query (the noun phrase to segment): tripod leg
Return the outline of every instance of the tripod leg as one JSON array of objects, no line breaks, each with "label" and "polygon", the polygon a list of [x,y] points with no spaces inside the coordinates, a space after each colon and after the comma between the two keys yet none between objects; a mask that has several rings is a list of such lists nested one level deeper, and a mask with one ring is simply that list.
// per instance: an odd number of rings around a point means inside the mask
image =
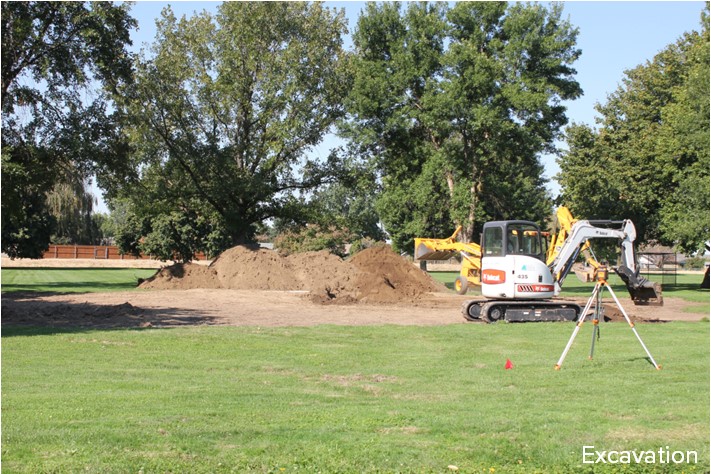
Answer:
[{"label": "tripod leg", "polygon": [[597,283],[593,290],[593,292],[585,307],[581,313],[571,336],[562,354],[554,368],[559,371],[563,362],[572,345],[575,338],[585,320],[587,313],[595,300],[597,295],[600,290],[600,283]]},{"label": "tripod leg", "polygon": [[649,359],[657,370],[661,370],[661,366],[658,365],[642,340],[637,331],[633,322],[632,322],[609,285],[606,285],[608,289],[613,297],[618,307],[621,311],[632,330],[646,353]]},{"label": "tripod leg", "polygon": [[600,320],[602,320],[604,315],[603,313],[602,298],[602,289],[601,287],[597,294],[596,303],[593,319],[593,329],[591,347],[589,355],[589,360],[593,359],[595,345],[596,339],[599,339],[600,330],[599,325]]},{"label": "tripod leg", "polygon": [[591,347],[589,355],[589,360],[592,360],[593,358],[594,351],[596,338],[599,337],[599,320],[594,318],[593,323],[593,327],[592,340]]}]

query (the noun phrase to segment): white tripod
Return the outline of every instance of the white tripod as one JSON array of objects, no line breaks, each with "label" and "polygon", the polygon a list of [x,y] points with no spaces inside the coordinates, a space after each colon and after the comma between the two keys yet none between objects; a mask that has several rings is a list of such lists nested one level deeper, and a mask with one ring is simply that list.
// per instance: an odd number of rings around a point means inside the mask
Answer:
[{"label": "white tripod", "polygon": [[573,332],[558,362],[555,366],[555,370],[560,370],[563,362],[572,345],[575,338],[586,318],[587,314],[594,302],[595,308],[593,318],[593,336],[589,359],[592,359],[593,355],[596,337],[599,335],[599,322],[602,315],[602,289],[607,288],[621,312],[645,351],[649,359],[657,370],[661,369],[654,359],[639,335],[633,323],[620,303],[607,281],[608,271],[606,267],[601,267],[596,271],[597,281],[590,298],[580,315]]}]

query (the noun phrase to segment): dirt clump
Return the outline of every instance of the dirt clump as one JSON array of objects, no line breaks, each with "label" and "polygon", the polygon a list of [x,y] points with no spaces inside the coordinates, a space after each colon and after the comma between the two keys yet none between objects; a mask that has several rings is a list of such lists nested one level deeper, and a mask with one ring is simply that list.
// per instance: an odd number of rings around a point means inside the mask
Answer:
[{"label": "dirt clump", "polygon": [[415,299],[429,292],[443,291],[444,287],[434,281],[431,277],[391,250],[389,246],[378,246],[363,250],[346,261],[326,251],[310,252],[282,256],[277,251],[238,246],[225,251],[208,267],[191,264],[178,264],[163,268],[139,286],[143,288],[166,289],[210,288],[297,291],[304,291],[313,302],[337,304],[360,302],[371,303],[394,303]]},{"label": "dirt clump", "polygon": [[172,265],[161,268],[154,275],[140,283],[139,287],[147,289],[180,289],[203,288],[220,288],[216,273],[212,268],[190,263],[177,263]]}]

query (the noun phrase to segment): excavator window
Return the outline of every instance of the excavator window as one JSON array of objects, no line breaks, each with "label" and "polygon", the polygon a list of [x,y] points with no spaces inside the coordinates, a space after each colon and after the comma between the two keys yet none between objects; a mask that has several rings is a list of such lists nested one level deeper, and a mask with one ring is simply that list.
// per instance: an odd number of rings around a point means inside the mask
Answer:
[{"label": "excavator window", "polygon": [[503,228],[496,226],[498,227],[486,227],[484,230],[483,242],[484,256],[504,256],[503,247]]},{"label": "excavator window", "polygon": [[538,227],[533,223],[518,221],[496,221],[485,224],[482,239],[482,256],[487,257],[511,255],[522,255],[531,256],[543,260],[545,255],[541,240],[541,233]]},{"label": "excavator window", "polygon": [[544,254],[541,245],[540,231],[533,224],[521,224],[520,223],[507,225],[507,254],[513,254],[526,255],[535,257],[539,257]]}]

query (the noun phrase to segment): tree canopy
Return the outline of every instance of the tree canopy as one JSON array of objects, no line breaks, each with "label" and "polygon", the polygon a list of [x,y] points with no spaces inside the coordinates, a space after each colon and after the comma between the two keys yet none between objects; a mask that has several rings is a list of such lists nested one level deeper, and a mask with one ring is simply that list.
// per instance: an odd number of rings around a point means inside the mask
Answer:
[{"label": "tree canopy", "polygon": [[561,171],[558,178],[563,190],[561,198],[576,214],[588,218],[632,218],[637,227],[640,240],[656,240],[665,244],[674,244],[686,252],[701,250],[709,234],[709,36],[708,6],[703,16],[701,32],[688,33],[656,55],[653,59],[626,72],[622,83],[605,104],[598,104],[596,108],[601,115],[599,129],[577,124],[566,129],[569,150],[559,159]]},{"label": "tree canopy", "polygon": [[120,241],[134,243],[133,250],[149,251],[164,258],[190,259],[197,250],[215,254],[231,245],[251,240],[257,223],[291,214],[299,203],[294,191],[313,189],[331,175],[330,164],[308,159],[308,151],[319,142],[343,112],[342,99],[349,85],[341,36],[346,32],[344,16],[318,4],[283,2],[224,2],[215,16],[204,12],[190,18],[177,19],[168,7],[157,24],[158,32],[150,54],[145,54],[136,66],[136,81],[123,106],[129,121],[133,164],[138,173],[113,187],[114,194],[130,200],[131,226],[124,227]]},{"label": "tree canopy", "polygon": [[2,250],[12,257],[39,257],[48,244],[52,233],[58,228],[46,195],[58,184],[82,182],[92,173],[106,171],[122,161],[121,141],[116,126],[116,118],[109,110],[110,96],[131,80],[131,63],[125,46],[130,45],[129,32],[137,23],[128,14],[127,5],[115,6],[111,3],[53,2],[12,2],[2,1]]},{"label": "tree canopy", "polygon": [[[484,222],[497,219],[548,220],[552,205],[538,156],[552,152],[568,121],[564,102],[582,95],[573,66],[581,53],[577,46],[578,30],[562,17],[562,4],[483,2],[366,3],[353,32],[354,52],[343,51],[342,38],[347,31],[344,14],[316,2],[224,2],[212,13],[177,18],[168,6],[158,20],[156,37],[149,49],[134,57],[127,52],[130,30],[136,26],[127,4],[70,2],[2,2],[2,250],[14,257],[38,257],[51,239],[86,240],[99,224],[90,219],[92,200],[83,190],[88,177],[95,174],[113,211],[114,237],[124,251],[148,253],[166,259],[190,260],[198,250],[213,256],[235,244],[251,241],[265,222],[287,230],[294,241],[310,234],[314,241],[381,238],[385,229],[397,250],[411,251],[414,236],[445,237],[461,224],[463,240],[475,240]],[[565,130],[569,149],[560,158],[561,201],[586,218],[632,217],[642,239],[655,239],[690,251],[700,248],[709,234],[709,34],[707,5],[701,32],[689,32],[645,64],[627,71],[620,87],[596,108],[601,116],[598,129],[574,123]],[[312,158],[311,150],[334,131],[345,143],[321,159]],[[289,224],[314,224],[303,232]]]},{"label": "tree canopy", "polygon": [[382,188],[376,207],[397,249],[410,250],[414,235],[435,236],[449,235],[456,225],[463,225],[463,238],[470,241],[485,220],[511,218],[543,220],[549,216],[551,202],[544,185],[538,154],[553,149],[553,142],[567,121],[562,100],[577,98],[581,93],[572,65],[581,52],[576,48],[577,30],[561,17],[562,7],[496,2],[462,2],[450,7],[443,3],[410,3],[403,12],[399,3],[368,4],[355,30],[354,86],[348,100],[348,118],[342,127],[342,134],[359,145],[361,154],[372,157],[380,172]]}]

